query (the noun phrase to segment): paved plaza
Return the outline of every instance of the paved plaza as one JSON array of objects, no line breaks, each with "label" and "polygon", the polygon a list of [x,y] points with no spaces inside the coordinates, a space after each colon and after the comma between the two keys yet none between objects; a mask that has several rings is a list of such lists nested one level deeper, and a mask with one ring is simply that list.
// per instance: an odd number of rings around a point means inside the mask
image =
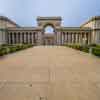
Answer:
[{"label": "paved plaza", "polygon": [[100,100],[100,58],[94,56],[83,52],[77,51],[73,49],[61,46],[38,46],[36,47],[30,48],[26,50],[20,51],[0,58],[0,100]]}]

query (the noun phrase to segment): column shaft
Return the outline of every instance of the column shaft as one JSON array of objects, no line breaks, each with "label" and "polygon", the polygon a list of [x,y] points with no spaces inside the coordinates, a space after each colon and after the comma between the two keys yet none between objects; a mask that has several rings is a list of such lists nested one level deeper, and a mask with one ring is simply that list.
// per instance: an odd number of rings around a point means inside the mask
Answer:
[{"label": "column shaft", "polygon": [[9,44],[11,44],[11,38],[10,37],[11,33],[9,33],[8,36],[9,39],[8,40]]}]

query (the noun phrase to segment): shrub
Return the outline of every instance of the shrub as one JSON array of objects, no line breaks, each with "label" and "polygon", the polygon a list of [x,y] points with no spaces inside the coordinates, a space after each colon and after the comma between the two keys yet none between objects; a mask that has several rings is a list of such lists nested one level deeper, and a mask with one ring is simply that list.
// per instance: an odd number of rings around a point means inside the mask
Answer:
[{"label": "shrub", "polygon": [[89,53],[89,47],[83,47],[82,51],[88,53]]},{"label": "shrub", "polygon": [[91,45],[82,46],[82,45],[71,44],[69,45],[67,44],[66,46],[73,48],[77,50],[83,51],[84,52],[89,53],[89,50],[91,46],[92,48],[92,54],[93,54],[100,57],[100,45],[93,44]]},{"label": "shrub", "polygon": [[100,57],[100,48],[95,47],[95,48],[92,49],[92,53],[95,55]]},{"label": "shrub", "polygon": [[11,45],[3,44],[5,45],[0,45],[0,56],[2,56],[6,54],[11,53],[22,50],[28,48],[32,47],[34,45],[30,44],[23,44]]},{"label": "shrub", "polygon": [[98,45],[94,44],[91,44],[88,46],[92,47],[96,47]]},{"label": "shrub", "polygon": [[95,46],[98,48],[100,48],[100,45]]},{"label": "shrub", "polygon": [[1,48],[0,51],[0,56],[2,56],[6,54],[7,54],[7,52],[6,48]]},{"label": "shrub", "polygon": [[10,51],[10,53],[16,52],[16,47],[9,47]]},{"label": "shrub", "polygon": [[68,45],[65,45],[72,48],[78,50],[85,52],[87,52],[88,54],[89,50],[89,46],[85,45],[87,46],[83,46],[78,44],[72,44]]}]

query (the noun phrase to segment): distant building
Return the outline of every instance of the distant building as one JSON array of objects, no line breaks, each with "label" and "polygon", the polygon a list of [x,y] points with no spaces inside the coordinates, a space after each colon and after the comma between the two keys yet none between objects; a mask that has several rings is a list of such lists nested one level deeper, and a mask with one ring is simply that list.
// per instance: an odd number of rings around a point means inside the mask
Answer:
[{"label": "distant building", "polygon": [[6,17],[2,16],[0,16],[0,44],[21,44],[26,43],[26,44],[43,45],[56,45],[73,44],[94,44],[92,43],[100,44],[100,16],[97,16],[92,18],[88,21],[79,27],[64,27],[61,25],[62,21],[62,18],[60,17],[37,17],[37,22],[38,26],[36,27],[22,27],[18,25],[17,24]]}]

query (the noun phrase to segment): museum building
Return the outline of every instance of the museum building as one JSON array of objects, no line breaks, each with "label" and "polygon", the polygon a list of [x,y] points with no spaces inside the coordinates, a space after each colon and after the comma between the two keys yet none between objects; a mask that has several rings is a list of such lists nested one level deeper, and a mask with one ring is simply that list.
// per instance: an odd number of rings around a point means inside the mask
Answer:
[{"label": "museum building", "polygon": [[35,27],[22,27],[19,25],[15,23],[15,22],[4,16],[0,16],[0,44],[25,44],[42,45],[56,45],[73,44],[100,44],[100,16],[96,16],[91,18],[83,24],[81,26],[77,27],[66,27],[62,26],[62,18],[58,16],[56,17],[37,17],[37,26]]}]

